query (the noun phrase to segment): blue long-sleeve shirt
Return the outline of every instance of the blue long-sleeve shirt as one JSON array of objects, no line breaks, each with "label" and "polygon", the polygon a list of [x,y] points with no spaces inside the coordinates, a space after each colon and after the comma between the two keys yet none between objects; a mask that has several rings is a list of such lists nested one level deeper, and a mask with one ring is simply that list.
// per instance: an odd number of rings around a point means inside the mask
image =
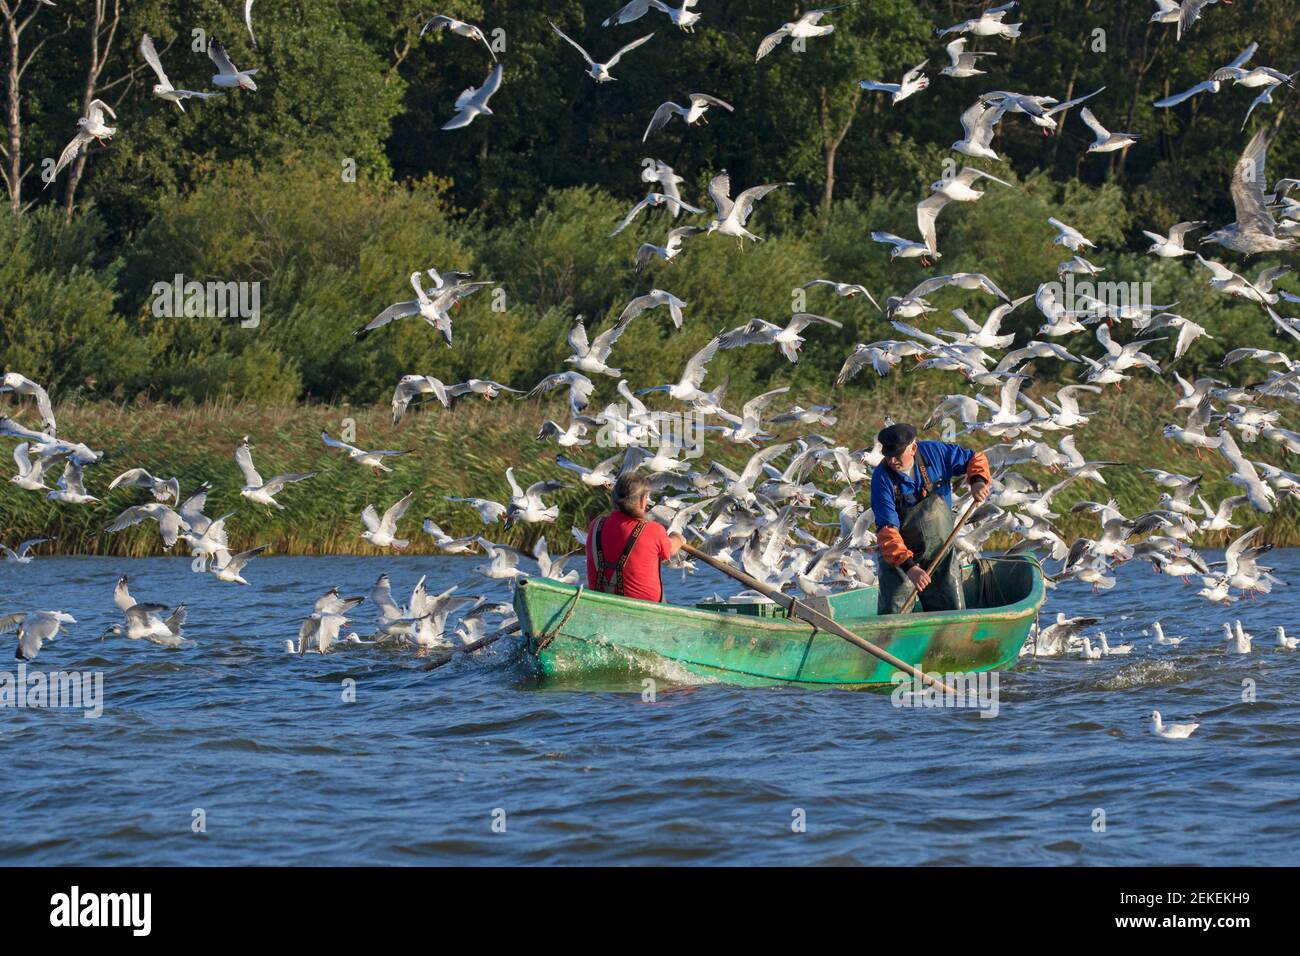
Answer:
[{"label": "blue long-sleeve shirt", "polygon": [[[951,507],[952,503],[951,478],[965,475],[969,463],[976,453],[962,446],[938,441],[917,441],[918,458],[923,459],[932,485],[932,493],[940,493]],[[871,505],[878,530],[886,526],[901,527],[895,500],[895,486],[891,475],[893,470],[884,461],[873,470],[871,485]],[[900,475],[903,500],[908,507],[915,506],[923,486],[918,465],[915,461],[910,474]]]}]

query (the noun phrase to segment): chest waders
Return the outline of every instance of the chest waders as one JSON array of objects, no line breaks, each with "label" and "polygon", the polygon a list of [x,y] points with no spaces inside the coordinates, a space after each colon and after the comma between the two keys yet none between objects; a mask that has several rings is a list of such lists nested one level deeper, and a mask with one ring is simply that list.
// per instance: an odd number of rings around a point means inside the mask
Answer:
[{"label": "chest waders", "polygon": [[[647,523],[646,519],[640,519],[631,533],[617,562],[611,566],[605,560],[603,550],[602,533],[606,518],[602,517],[597,523],[593,532],[595,544],[593,553],[596,575],[596,590],[625,597],[624,568],[640,535]],[[662,566],[660,566],[660,596],[658,600],[663,601]],[[612,569],[612,579],[608,578],[606,573]]]},{"label": "chest waders", "polygon": [[[887,465],[888,473],[893,483],[896,509],[899,517],[899,531],[905,544],[913,553],[913,558],[922,569],[927,568],[954,527],[952,512],[943,496],[935,493],[919,450],[916,455],[922,486],[917,503],[907,507],[901,488],[901,477]],[[913,607],[926,611],[964,610],[964,598],[954,552],[950,550],[933,572],[931,585],[922,591]],[[916,588],[900,568],[887,563],[880,559],[878,615],[898,614]]]}]

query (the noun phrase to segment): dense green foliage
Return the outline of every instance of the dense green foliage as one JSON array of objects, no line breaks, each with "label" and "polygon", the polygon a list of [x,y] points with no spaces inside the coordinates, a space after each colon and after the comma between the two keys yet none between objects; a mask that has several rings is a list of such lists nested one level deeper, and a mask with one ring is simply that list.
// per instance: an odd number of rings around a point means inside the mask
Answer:
[{"label": "dense green foliage", "polygon": [[[1012,295],[1031,293],[1067,255],[1051,242],[1050,214],[1080,227],[1103,247],[1093,258],[1114,279],[1152,281],[1155,296],[1211,331],[1176,368],[1188,375],[1232,345],[1267,339],[1269,324],[1257,309],[1212,294],[1196,266],[1146,257],[1140,231],[1192,217],[1231,220],[1226,177],[1251,130],[1265,124],[1280,132],[1269,158],[1271,177],[1300,172],[1300,143],[1284,122],[1291,94],[1280,92],[1237,131],[1253,92],[1234,87],[1170,110],[1153,110],[1152,99],[1194,84],[1258,39],[1257,62],[1290,69],[1297,21],[1294,3],[1216,5],[1180,45],[1138,0],[1047,0],[1026,4],[1022,39],[974,38],[989,75],[959,81],[935,74],[947,60],[934,30],[978,13],[979,4],[873,0],[834,11],[835,32],[795,51],[789,41],[755,65],[757,41],[795,12],[780,3],[702,1],[695,33],[681,32],[655,11],[633,24],[602,29],[618,0],[446,3],[440,10],[481,24],[502,48],[505,77],[491,115],[462,130],[440,131],[459,89],[481,83],[492,63],[482,44],[446,34],[417,37],[428,6],[375,0],[256,5],[259,48],[254,50],[232,0],[139,0],[124,7],[97,92],[117,108],[119,134],[90,157],[70,222],[63,219],[64,180],[42,191],[38,168],[25,180],[21,215],[0,208],[0,364],[42,381],[60,398],[370,402],[385,398],[402,373],[489,377],[523,387],[562,366],[564,329],[575,312],[607,322],[630,297],[657,285],[689,302],[682,333],[654,315],[617,346],[614,357],[637,385],[668,381],[710,335],[758,315],[775,320],[794,306],[792,288],[814,275],[864,283],[878,296],[903,293],[928,272],[867,240],[873,227],[915,235],[913,206],[943,169],[962,109],[995,88],[1068,97],[1106,86],[1095,106],[1112,127],[1144,134],[1127,154],[1085,157],[1090,134],[1072,112],[1060,136],[1045,139],[1022,115],[1006,118],[994,143],[1008,163],[980,163],[1019,187],[990,186],[983,202],[946,209],[939,223],[944,271],[984,270]],[[768,240],[742,249],[723,237],[696,237],[677,261],[634,276],[631,258],[640,241],[662,241],[669,219],[656,210],[611,241],[604,237],[646,188],[638,174],[643,156],[660,156],[686,177],[685,198],[709,206],[703,185],[725,167],[738,188],[762,181],[793,180],[761,203],[751,226]],[[29,163],[58,154],[82,105],[89,3],[42,10],[22,38],[26,52],[45,41],[22,81],[23,154]],[[773,380],[826,389],[852,344],[896,335],[868,305],[812,290],[806,308],[844,321],[843,331],[813,328],[798,367],[751,349],[724,355],[713,366],[743,396]],[[390,303],[408,297],[407,274],[426,267],[469,270],[498,282],[503,295],[478,294],[456,316],[454,350],[418,321],[399,322],[358,343],[350,333]],[[262,282],[262,322],[253,330],[231,320],[154,317],[154,286],[173,277]],[[153,79],[135,47],[150,31],[175,85],[205,90],[212,66],[194,29],[219,36],[240,68],[258,67],[258,88],[178,109],[149,95]],[[712,92],[737,106],[689,130],[677,120],[646,145],[639,138],[656,104],[694,90]],[[652,30],[656,38],[621,61],[615,83],[593,84],[574,50],[548,30],[550,18],[600,56]],[[893,108],[881,94],[857,93],[858,78],[894,79],[928,55],[932,87]],[[938,303],[983,316],[989,302],[951,290]],[[832,198],[827,197],[826,144],[841,131]],[[1027,305],[1007,324],[1024,333],[1040,321]],[[870,373],[850,388],[874,388]]]}]

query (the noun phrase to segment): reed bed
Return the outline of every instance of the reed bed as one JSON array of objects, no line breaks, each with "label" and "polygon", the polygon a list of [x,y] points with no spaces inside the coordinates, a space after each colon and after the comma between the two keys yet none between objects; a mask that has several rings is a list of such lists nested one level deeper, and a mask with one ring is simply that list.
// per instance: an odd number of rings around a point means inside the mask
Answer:
[{"label": "reed bed", "polygon": [[[60,434],[105,451],[104,461],[86,471],[87,490],[103,500],[91,506],[60,505],[6,483],[0,487],[0,541],[12,545],[31,536],[57,538],[40,550],[68,554],[142,556],[164,553],[153,521],[112,535],[101,530],[125,507],[152,499],[144,489],[106,490],[112,478],[129,467],[145,467],[159,477],[179,476],[184,497],[205,481],[212,483],[207,512],[211,517],[234,512],[228,526],[234,548],[270,545],[269,553],[312,555],[381,553],[361,538],[360,512],[372,502],[380,512],[414,489],[417,497],[399,529],[412,542],[406,553],[437,553],[432,540],[419,529],[426,515],[452,535],[483,534],[491,540],[528,548],[545,532],[553,553],[577,547],[569,528],[582,527],[607,504],[604,493],[591,490],[555,463],[557,445],[536,441],[537,427],[548,416],[564,422],[563,399],[502,399],[488,402],[472,397],[448,411],[433,403],[413,407],[399,426],[392,425],[389,406],[256,405],[228,400],[197,405],[74,403],[59,408]],[[1200,492],[1212,506],[1240,489],[1226,481],[1226,465],[1216,453],[1198,454],[1159,435],[1163,423],[1184,420],[1170,414],[1177,392],[1161,378],[1132,382],[1082,403],[1094,420],[1076,433],[1079,450],[1091,460],[1114,460],[1125,464],[1105,470],[1107,485],[1076,481],[1053,501],[1065,539],[1098,531],[1094,518],[1067,512],[1074,501],[1115,499],[1123,513],[1133,515],[1155,506],[1161,490],[1140,469],[1150,467],[1206,476]],[[923,424],[941,391],[954,383],[925,372],[896,375],[839,393],[836,425],[819,431],[853,448],[871,444],[885,417]],[[561,508],[554,524],[486,528],[468,506],[444,500],[448,496],[481,497],[505,502],[510,494],[504,471],[511,465],[521,486],[552,476],[566,480],[566,488],[546,498]],[[239,497],[242,479],[232,454],[242,435],[250,435],[255,463],[265,479],[284,472],[317,471],[316,478],[287,487],[279,496],[284,511],[265,509]],[[412,453],[393,461],[394,473],[377,475],[321,444],[322,429],[337,437],[351,424],[358,447],[403,449]],[[1239,509],[1235,519],[1246,528],[1263,521],[1264,539],[1278,546],[1300,546],[1300,508],[1284,500],[1270,516]],[[738,469],[753,450],[707,433],[704,457]],[[1241,445],[1248,456],[1294,469],[1296,464],[1273,442]],[[593,445],[567,451],[570,458],[590,465],[616,452]],[[1032,465],[1019,470],[1048,486],[1060,478]],[[34,426],[31,410],[0,408]],[[974,448],[991,443],[985,435],[958,438]],[[1221,547],[1227,536],[1218,533],[1200,542],[1207,547]],[[827,397],[790,394],[790,400],[809,404]],[[835,487],[828,472],[814,477],[825,489]],[[821,508],[814,520],[831,522],[835,515]],[[781,439],[798,436],[799,430],[777,431]],[[1287,409],[1284,424],[1295,428],[1295,416]],[[922,437],[940,437],[937,425]]]}]

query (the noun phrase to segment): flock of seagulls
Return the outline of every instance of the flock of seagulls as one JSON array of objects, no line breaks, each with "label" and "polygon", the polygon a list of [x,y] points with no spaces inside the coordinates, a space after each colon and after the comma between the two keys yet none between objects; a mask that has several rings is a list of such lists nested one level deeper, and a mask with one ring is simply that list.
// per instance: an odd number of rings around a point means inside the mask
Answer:
[{"label": "flock of seagulls", "polygon": [[[1168,442],[1221,458],[1239,492],[1214,503],[1201,496],[1202,476],[1147,469],[1155,506],[1127,517],[1106,493],[1106,474],[1127,464],[1092,459],[1082,445],[1093,417],[1086,400],[1137,375],[1164,376],[1195,340],[1214,335],[1167,304],[1061,299],[1050,279],[1013,297],[982,271],[926,277],[904,293],[878,298],[863,285],[839,278],[810,277],[799,289],[862,302],[864,328],[879,312],[897,336],[854,345],[833,384],[842,387],[867,367],[883,378],[908,364],[958,375],[954,393],[941,398],[925,428],[948,416],[961,424],[957,440],[982,446],[994,473],[991,493],[956,539],[961,555],[981,556],[992,538],[1014,542],[1004,553],[1035,552],[1049,565],[1048,586],[1075,579],[1098,591],[1115,586],[1114,567],[1138,558],[1159,574],[1201,584],[1196,597],[1224,607],[1284,585],[1262,561],[1270,547],[1234,521],[1242,508],[1264,515],[1300,496],[1300,475],[1261,459],[1260,446],[1300,455],[1300,434],[1281,427],[1276,403],[1300,404],[1298,361],[1275,349],[1232,349],[1220,364],[1257,363],[1262,373],[1246,387],[1171,373],[1181,393],[1162,432]],[[429,374],[403,374],[391,398],[395,426],[416,403],[449,409],[468,399],[554,401],[569,414],[545,413],[537,441],[555,444],[559,477],[522,486],[508,468],[509,500],[447,496],[446,508],[470,509],[485,526],[556,522],[560,508],[546,499],[575,481],[588,490],[608,489],[627,470],[646,474],[657,498],[652,515],[708,553],[769,585],[813,596],[876,583],[875,521],[860,492],[883,455],[879,446],[851,448],[821,433],[835,424],[834,405],[786,405],[786,385],[744,398],[728,394],[728,380],[705,382],[719,352],[741,349],[773,350],[795,365],[806,337],[843,323],[808,311],[719,330],[685,362],[677,381],[635,389],[615,358],[627,328],[665,314],[675,331],[693,319],[689,304],[666,289],[654,288],[629,302],[611,326],[599,332],[575,315],[567,332],[567,366],[525,389],[483,378],[448,384]],[[1295,250],[1300,218],[1291,178],[1269,185],[1264,171],[1270,135],[1254,133],[1227,179],[1237,219],[1188,242],[1209,223],[1195,218],[1143,231],[1156,258],[1194,257],[1215,293],[1254,303],[1282,334],[1300,339],[1300,322],[1277,311],[1297,298],[1273,285],[1289,268],[1268,267],[1252,278],[1197,251],[1209,245],[1242,257]],[[653,190],[633,204],[611,235],[657,214],[672,224],[664,242],[638,245],[633,272],[666,268],[702,235],[761,241],[747,226],[760,200],[790,182],[760,183],[736,192],[725,169],[711,176],[707,189],[713,212],[682,195],[687,178],[659,159],[647,158],[640,175]],[[225,516],[205,516],[207,484],[184,499],[178,479],[156,477],[143,465],[116,476],[104,492],[135,490],[153,499],[126,507],[105,531],[156,521],[165,550],[183,543],[220,581],[247,584],[241,573],[265,548],[232,552]],[[50,397],[38,383],[8,372],[0,389],[34,405],[39,431],[0,417],[0,436],[16,439],[14,486],[71,507],[94,505],[85,477],[103,454],[59,437]],[[984,91],[958,118],[964,135],[950,149],[972,160],[1002,162],[992,143],[1002,122],[1030,122],[1050,137],[1073,106],[1093,136],[1087,154],[1123,151],[1142,134],[1112,131],[1093,113],[1104,88],[1073,99],[1008,91]],[[509,606],[455,588],[431,598],[421,580],[406,607],[395,604],[385,575],[368,597],[379,613],[373,635],[422,649],[483,638],[487,615],[510,627]],[[951,205],[977,202],[987,189],[1016,189],[1011,179],[971,164],[935,182],[916,206],[916,239],[877,229],[870,239],[890,247],[889,261],[940,262],[939,216]],[[358,341],[398,320],[419,316],[452,348],[453,315],[463,300],[496,282],[427,267],[408,276],[416,298],[388,306],[356,331]],[[443,553],[485,556],[473,571],[489,585],[532,574],[575,579],[540,534],[531,553],[492,542],[485,534],[452,537],[430,516],[420,526]],[[949,63],[939,74],[969,83],[998,51],[967,49],[971,40],[1016,41],[1024,23],[1008,23],[1016,0],[939,31]],[[327,653],[338,644],[365,643],[355,632],[339,637],[364,597],[342,598],[335,588],[318,600],[288,651]],[[493,114],[487,103],[501,86],[502,64],[482,27],[436,14],[420,34],[446,33],[484,45],[495,63],[482,87],[459,94],[448,130]],[[690,454],[679,437],[662,434],[663,415],[642,400],[658,394],[671,411],[712,420],[704,430],[750,454],[740,471]],[[1026,652],[1045,657],[1076,650],[1089,660],[1134,652],[1083,632],[1102,620],[1061,616],[1027,643]],[[1267,94],[1295,75],[1248,65],[1259,48],[1255,43],[1195,87],[1154,104],[1169,108],[1230,83]],[[285,509],[277,497],[319,480],[314,470],[261,478],[247,436],[234,449],[245,500],[266,509]],[[110,633],[167,645],[181,642],[186,608],[118,602],[127,620]],[[1053,216],[1020,241],[1058,244],[1069,254],[1056,273],[1097,277],[1096,244],[1077,228]],[[379,549],[405,549],[413,494],[362,512],[360,537]],[[679,117],[687,128],[705,125],[708,111],[735,112],[733,105],[709,92],[659,105],[642,135],[645,142]],[[808,11],[761,38],[754,61],[773,55],[785,41],[815,41],[834,32],[832,7]],[[19,655],[30,658],[72,618],[43,610],[0,617],[0,630],[19,629]],[[657,0],[631,0],[602,23],[606,29],[632,23],[656,11],[685,33],[702,24],[695,0],[673,7]],[[1066,541],[1054,525],[1057,495],[1087,485],[1100,492],[1068,509],[1097,521],[1095,536]],[[927,58],[892,81],[860,80],[860,87],[914,108],[929,85]],[[595,83],[613,82],[619,60],[656,37],[648,32],[599,61],[553,22],[552,32],[578,52]],[[922,330],[951,288],[988,297],[984,318],[953,308],[954,329]],[[409,451],[371,451],[321,433],[323,446],[382,476]],[[95,100],[60,162],[60,169],[90,143],[112,138],[107,105]],[[1158,0],[1152,22],[1176,24],[1180,40],[1210,4],[1204,0]],[[153,93],[184,111],[183,99],[222,95],[174,88],[147,34],[140,51],[159,78]],[[213,39],[214,87],[255,92],[254,70],[239,70]],[[1002,328],[1014,310],[1033,308],[1043,317],[1036,335],[1023,338]],[[1222,561],[1209,563],[1197,548],[1208,534],[1230,539]],[[1155,711],[1152,730],[1166,738],[1189,737],[1198,724],[1165,724]],[[1226,629],[1228,651],[1249,654],[1252,644],[1239,623]],[[1039,368],[1066,375],[1073,367],[1078,381],[1037,390]],[[10,561],[30,562],[37,539],[0,552]],[[580,460],[597,430],[610,441],[589,461]],[[616,381],[617,400],[596,399],[605,378]],[[1154,647],[1182,644],[1155,625]],[[1100,355],[1090,359],[1073,343],[1095,339]],[[838,515],[829,524],[812,520],[818,507]],[[1298,647],[1279,626],[1278,648]],[[672,565],[690,573],[691,560],[679,554]],[[63,475],[53,489],[45,481],[59,467]],[[1054,476],[1046,486],[1029,469]]]}]

